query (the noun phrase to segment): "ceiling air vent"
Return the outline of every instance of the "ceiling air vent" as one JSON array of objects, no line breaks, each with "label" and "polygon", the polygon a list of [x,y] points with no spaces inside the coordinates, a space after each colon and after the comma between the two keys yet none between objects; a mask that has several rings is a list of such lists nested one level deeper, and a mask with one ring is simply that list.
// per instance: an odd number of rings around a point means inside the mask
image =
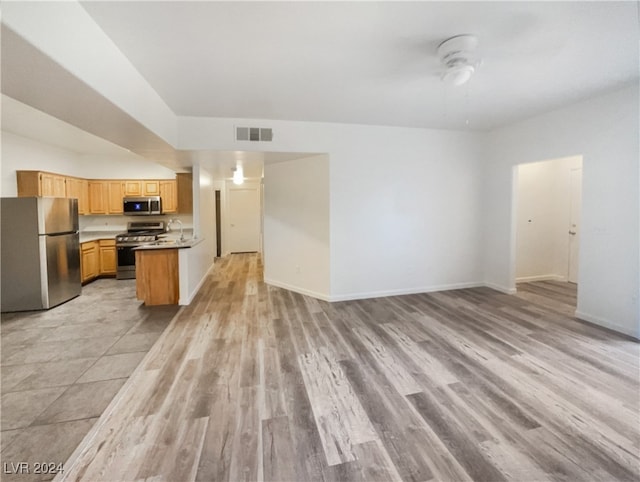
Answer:
[{"label": "ceiling air vent", "polygon": [[272,141],[273,137],[273,133],[271,128],[245,127],[236,127],[236,141],[257,141],[268,142]]}]

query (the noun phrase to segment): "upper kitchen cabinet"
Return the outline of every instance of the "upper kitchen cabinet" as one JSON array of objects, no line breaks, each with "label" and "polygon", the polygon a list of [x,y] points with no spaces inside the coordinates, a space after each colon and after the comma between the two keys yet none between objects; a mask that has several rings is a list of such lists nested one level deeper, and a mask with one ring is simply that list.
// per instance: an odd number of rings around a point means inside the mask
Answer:
[{"label": "upper kitchen cabinet", "polygon": [[117,180],[92,180],[88,181],[89,199],[89,206],[90,214],[122,214],[123,210],[122,201],[124,190],[124,185],[123,181]]},{"label": "upper kitchen cabinet", "polygon": [[156,180],[125,180],[123,182],[124,196],[156,196],[160,195],[160,181]]},{"label": "upper kitchen cabinet", "polygon": [[178,199],[177,206],[177,211],[182,214],[189,214],[193,213],[193,179],[191,173],[178,173],[176,178],[177,186],[177,195]]},{"label": "upper kitchen cabinet", "polygon": [[176,181],[172,180],[164,180],[159,182],[159,194],[161,198],[162,202],[162,209],[163,213],[174,213],[178,211],[178,202],[177,185]]},{"label": "upper kitchen cabinet", "polygon": [[124,180],[124,196],[143,196],[142,180]]},{"label": "upper kitchen cabinet", "polygon": [[143,196],[161,196],[160,187],[160,181],[156,180],[142,180],[142,192]]},{"label": "upper kitchen cabinet", "polygon": [[88,181],[84,179],[68,177],[66,180],[66,198],[74,198],[78,199],[78,213],[81,215],[90,214],[89,199],[89,192]]},{"label": "upper kitchen cabinet", "polygon": [[123,214],[123,198],[125,194],[125,182],[118,180],[112,180],[108,182],[108,214]]},{"label": "upper kitchen cabinet", "polygon": [[36,171],[17,171],[17,188],[18,196],[43,196],[66,197],[66,177],[61,175],[46,172]]},{"label": "upper kitchen cabinet", "polygon": [[130,180],[126,179],[90,180],[40,171],[17,171],[17,186],[18,196],[49,196],[77,198],[79,214],[103,215],[112,214],[123,214],[123,198],[131,196],[161,196],[163,212],[168,213],[192,213],[192,174],[177,174],[177,179],[150,180],[146,179]]},{"label": "upper kitchen cabinet", "polygon": [[109,187],[106,181],[88,181],[89,199],[89,208],[91,214],[108,214],[108,193]]},{"label": "upper kitchen cabinet", "polygon": [[42,196],[66,197],[66,177],[54,174],[44,173],[40,173],[40,179],[42,194]]}]

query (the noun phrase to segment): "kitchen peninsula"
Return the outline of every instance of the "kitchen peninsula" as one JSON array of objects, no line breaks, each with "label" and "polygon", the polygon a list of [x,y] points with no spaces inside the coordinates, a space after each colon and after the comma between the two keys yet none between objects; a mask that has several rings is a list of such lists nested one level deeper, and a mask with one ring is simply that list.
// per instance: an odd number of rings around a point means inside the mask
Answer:
[{"label": "kitchen peninsula", "polygon": [[176,239],[164,239],[153,243],[134,248],[136,268],[136,294],[138,299],[144,302],[146,306],[172,304],[184,304],[179,302],[188,298],[188,292],[186,276],[189,261],[188,256],[188,251],[202,242],[205,239],[191,239],[183,241]]}]

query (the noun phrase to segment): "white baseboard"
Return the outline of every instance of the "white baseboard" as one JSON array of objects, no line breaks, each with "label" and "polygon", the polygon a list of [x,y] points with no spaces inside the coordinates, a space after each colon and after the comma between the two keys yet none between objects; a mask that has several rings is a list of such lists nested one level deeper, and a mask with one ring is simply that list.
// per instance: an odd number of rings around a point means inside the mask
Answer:
[{"label": "white baseboard", "polygon": [[424,293],[478,287],[485,285],[483,283],[475,282],[467,282],[465,283],[460,283],[444,285],[439,285],[426,287],[406,289],[390,290],[370,292],[364,292],[351,294],[331,296],[329,301],[333,302],[354,300],[392,296],[397,296]]},{"label": "white baseboard", "polygon": [[593,315],[576,310],[575,317],[588,322],[601,326],[626,335],[630,336],[640,341],[640,326],[635,329],[623,326],[609,320],[604,319]]},{"label": "white baseboard", "polygon": [[329,295],[309,290],[291,285],[274,280],[265,278],[264,281],[267,284],[292,291],[297,293],[319,299],[325,301],[333,301]]},{"label": "white baseboard", "polygon": [[567,281],[567,278],[563,276],[554,274],[548,274],[544,275],[528,276],[515,278],[517,283],[522,282],[546,281]]},{"label": "white baseboard", "polygon": [[499,285],[490,282],[487,282],[483,283],[483,287],[484,286],[503,293],[508,294],[514,294],[518,291],[514,288],[510,288]]}]

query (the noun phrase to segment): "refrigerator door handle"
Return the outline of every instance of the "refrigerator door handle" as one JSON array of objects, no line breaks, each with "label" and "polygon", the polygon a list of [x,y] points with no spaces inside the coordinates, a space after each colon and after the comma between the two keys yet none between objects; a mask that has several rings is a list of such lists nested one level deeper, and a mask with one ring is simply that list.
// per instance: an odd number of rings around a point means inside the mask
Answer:
[{"label": "refrigerator door handle", "polygon": [[43,236],[39,236],[39,247],[40,269],[41,295],[42,307],[47,308],[49,307],[48,269],[47,256],[47,236],[45,235]]}]

